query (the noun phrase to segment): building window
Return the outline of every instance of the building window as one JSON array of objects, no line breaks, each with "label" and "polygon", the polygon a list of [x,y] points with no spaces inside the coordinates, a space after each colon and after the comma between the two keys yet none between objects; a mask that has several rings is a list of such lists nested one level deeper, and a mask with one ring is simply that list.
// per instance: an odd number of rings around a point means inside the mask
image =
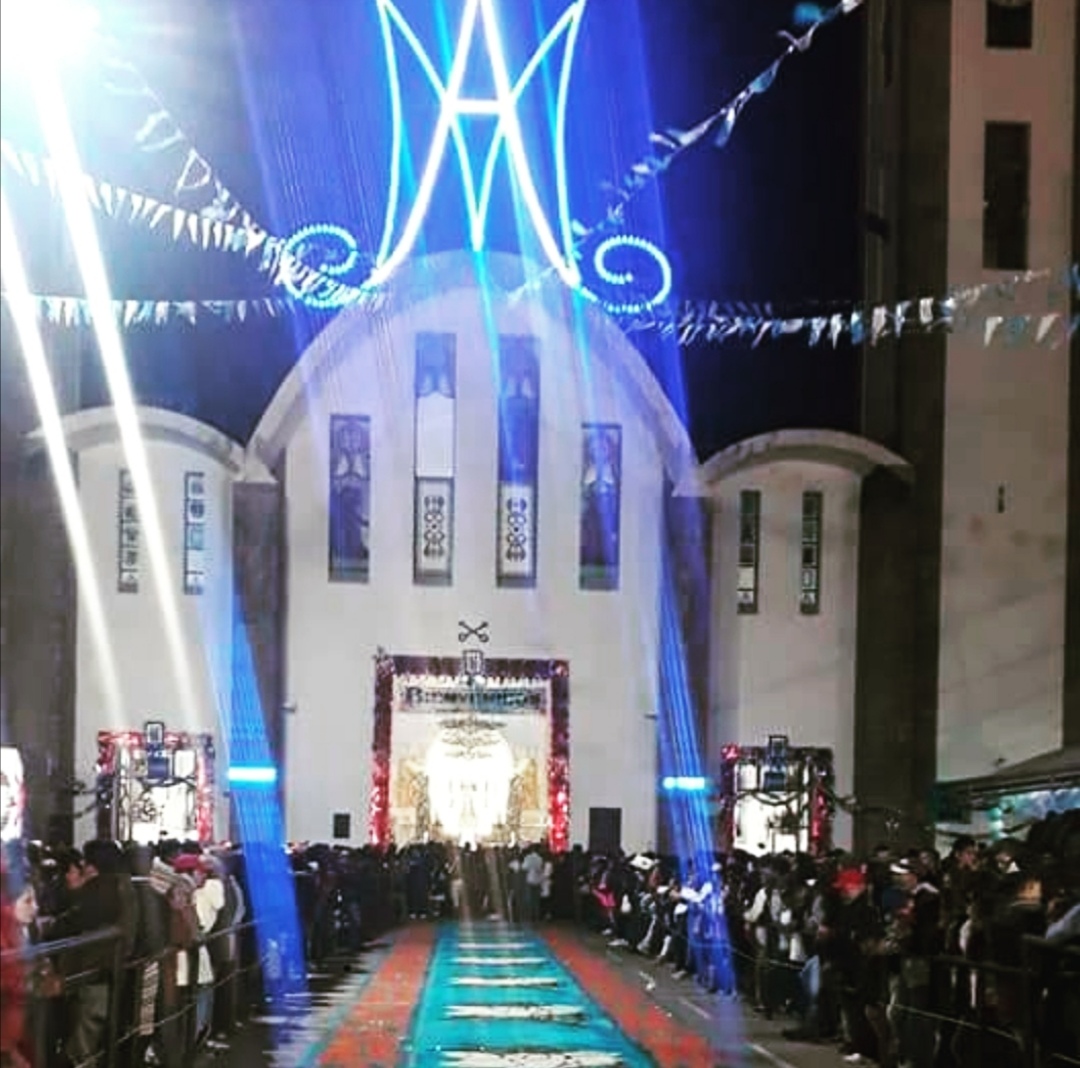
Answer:
[{"label": "building window", "polygon": [[414,581],[419,584],[448,585],[452,582],[454,514],[456,338],[451,334],[422,333],[417,335],[414,392],[415,451],[414,466]]},{"label": "building window", "polygon": [[761,492],[756,490],[745,490],[740,493],[739,510],[738,606],[739,614],[754,614],[758,612],[759,600],[760,550],[760,518]]},{"label": "building window", "polygon": [[821,548],[823,501],[822,492],[808,491],[803,493],[802,514],[799,609],[802,614],[812,615],[820,612],[821,576]]},{"label": "building window", "polygon": [[329,577],[330,581],[367,582],[369,578],[370,556],[370,498],[371,422],[369,417],[353,415],[330,415],[329,496]]},{"label": "building window", "polygon": [[537,557],[537,504],[539,437],[540,378],[537,339],[529,336],[504,336],[499,338],[499,418],[496,582],[502,587],[534,587],[536,583]]},{"label": "building window", "polygon": [[122,593],[137,593],[139,588],[139,548],[140,532],[138,515],[133,483],[129,469],[121,469],[119,473],[118,500],[118,590]]},{"label": "building window", "polygon": [[997,49],[1030,49],[1032,45],[1033,23],[1033,0],[986,0],[986,47]]},{"label": "building window", "polygon": [[985,126],[983,232],[983,264],[985,268],[995,270],[1023,270],[1027,268],[1029,176],[1030,166],[1030,124],[1013,122],[989,122]]},{"label": "building window", "polygon": [[205,477],[204,472],[185,472],[184,491],[185,498],[184,519],[184,593],[188,595],[200,595],[204,593],[206,572],[206,521],[207,503]]},{"label": "building window", "polygon": [[622,435],[621,426],[609,424],[584,424],[582,428],[582,464],[580,494],[579,587],[584,590],[616,590],[619,584]]}]

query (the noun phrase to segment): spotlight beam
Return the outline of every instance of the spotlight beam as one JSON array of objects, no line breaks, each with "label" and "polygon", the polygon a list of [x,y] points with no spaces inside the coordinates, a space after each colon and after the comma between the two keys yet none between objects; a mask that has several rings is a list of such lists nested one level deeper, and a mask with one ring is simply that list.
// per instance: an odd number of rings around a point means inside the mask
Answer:
[{"label": "spotlight beam", "polygon": [[47,359],[37,322],[36,304],[28,282],[13,220],[4,190],[0,184],[0,269],[41,426],[75,566],[78,589],[87,613],[91,640],[94,645],[105,705],[110,715],[122,724],[126,717],[114,653],[106,624],[102,596],[70,456],[67,449],[61,416]]},{"label": "spotlight beam", "polygon": [[86,196],[80,160],[57,73],[44,63],[31,72],[34,95],[47,146],[55,164],[57,187],[88,301],[127,465],[130,470],[146,540],[150,568],[161,612],[166,646],[171,662],[181,714],[192,725],[200,722],[171,570],[146,448],[142,437],[123,346],[113,309],[109,282],[89,202]]}]

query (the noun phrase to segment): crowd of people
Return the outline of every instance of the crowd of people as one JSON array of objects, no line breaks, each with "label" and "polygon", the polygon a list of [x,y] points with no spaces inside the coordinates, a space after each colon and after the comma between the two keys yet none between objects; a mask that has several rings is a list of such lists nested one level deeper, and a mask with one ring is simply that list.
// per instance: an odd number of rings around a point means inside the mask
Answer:
[{"label": "crowd of people", "polygon": [[200,1051],[225,1050],[244,1008],[264,1003],[284,970],[314,968],[333,955],[354,954],[387,927],[413,920],[499,916],[515,922],[565,921],[593,929],[613,947],[669,965],[674,978],[696,982],[720,996],[739,997],[761,1015],[789,1018],[788,1037],[809,1042],[838,1042],[850,1062],[875,1062],[886,1068],[955,1068],[1064,1063],[1080,1054],[1080,814],[1072,811],[1037,824],[1025,837],[984,845],[959,837],[948,854],[883,847],[861,863],[838,851],[822,857],[715,853],[681,859],[653,854],[591,854],[579,846],[556,855],[542,847],[460,849],[434,842],[384,850],[303,843],[287,847],[295,900],[295,947],[286,946],[287,931],[256,939],[243,849],[166,841],[150,846],[92,840],[80,851],[9,843],[3,857],[1,1066],[67,1068],[97,1063],[108,1042],[120,1048],[118,1064],[184,1066]]},{"label": "crowd of people", "polygon": [[981,845],[969,837],[958,837],[946,856],[930,849],[901,851],[883,845],[861,864],[839,851],[823,857],[716,855],[685,865],[649,855],[595,862],[589,884],[593,926],[609,936],[610,945],[669,963],[675,975],[690,977],[716,993],[738,996],[764,1016],[790,1016],[786,1037],[809,1042],[837,1042],[849,1063],[877,1063],[886,1068],[971,1068],[1080,1063],[1080,811],[1070,811],[1034,825],[1026,836]]}]

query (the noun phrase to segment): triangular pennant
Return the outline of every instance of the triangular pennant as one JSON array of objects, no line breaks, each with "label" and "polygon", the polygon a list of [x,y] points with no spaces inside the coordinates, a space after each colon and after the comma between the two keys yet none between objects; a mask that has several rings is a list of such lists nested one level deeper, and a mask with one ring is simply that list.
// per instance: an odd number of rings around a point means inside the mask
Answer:
[{"label": "triangular pennant", "polygon": [[1035,335],[1035,340],[1037,344],[1042,344],[1059,317],[1059,313],[1050,313],[1040,317]]},{"label": "triangular pennant", "polygon": [[101,211],[102,207],[98,192],[98,184],[93,177],[87,174],[83,174],[82,177],[84,192],[92,207],[97,211]]},{"label": "triangular pennant", "polygon": [[870,339],[872,345],[876,345],[886,328],[888,317],[887,309],[883,306],[874,306],[871,315],[871,322]]},{"label": "triangular pennant", "polygon": [[18,154],[13,145],[5,139],[0,141],[0,155],[5,162],[22,178],[26,178],[26,173]]},{"label": "triangular pennant", "polygon": [[115,206],[115,202],[113,192],[113,188],[110,183],[102,181],[97,184],[97,191],[103,211],[110,217],[114,216]]},{"label": "triangular pennant", "polygon": [[896,304],[894,313],[893,328],[894,336],[899,337],[902,335],[906,315],[911,305],[912,301],[902,301]]},{"label": "triangular pennant", "polygon": [[1005,318],[999,315],[997,316],[990,316],[986,318],[984,326],[984,336],[983,340],[984,346],[989,346],[997,329]]}]

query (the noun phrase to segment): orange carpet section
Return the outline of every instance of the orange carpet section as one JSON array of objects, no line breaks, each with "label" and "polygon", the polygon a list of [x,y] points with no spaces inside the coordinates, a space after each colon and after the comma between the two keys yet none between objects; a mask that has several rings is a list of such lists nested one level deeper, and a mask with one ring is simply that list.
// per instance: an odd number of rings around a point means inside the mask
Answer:
[{"label": "orange carpet section", "polygon": [[394,1068],[399,1061],[403,1045],[407,1041],[413,1013],[422,992],[436,936],[436,925],[415,923],[401,932],[390,952],[364,990],[362,996],[323,1051],[318,1062],[320,1068]]},{"label": "orange carpet section", "polygon": [[722,1064],[721,1056],[706,1039],[692,1032],[670,1017],[633,982],[627,979],[593,951],[583,946],[573,930],[549,929],[543,932],[543,936],[560,962],[626,1035],[652,1056],[659,1068],[711,1068]]}]

